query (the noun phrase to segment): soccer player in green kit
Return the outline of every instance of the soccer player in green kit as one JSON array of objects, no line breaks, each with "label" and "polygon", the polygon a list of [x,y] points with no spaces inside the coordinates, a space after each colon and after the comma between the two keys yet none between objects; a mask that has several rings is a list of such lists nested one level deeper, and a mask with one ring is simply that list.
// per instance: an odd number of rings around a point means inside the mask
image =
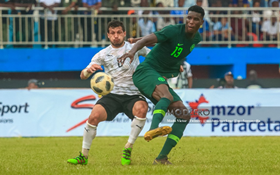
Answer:
[{"label": "soccer player in green kit", "polygon": [[[126,58],[130,58],[131,63],[136,52],[145,46],[157,43],[144,60],[137,68],[133,75],[133,81],[134,83],[141,93],[151,100],[155,105],[155,109],[153,113],[153,117],[150,130],[146,132],[144,136],[145,140],[149,141],[158,136],[168,135],[167,139],[160,153],[153,163],[156,164],[171,164],[168,160],[167,156],[171,150],[178,142],[181,138],[186,127],[190,119],[190,115],[184,116],[185,112],[182,112],[187,110],[179,96],[168,85],[166,79],[178,76],[181,68],[180,66],[182,62],[191,52],[197,44],[202,40],[198,30],[203,23],[203,18],[205,13],[202,7],[196,5],[190,7],[188,10],[188,14],[186,20],[186,24],[169,25],[160,31],[151,34],[140,39],[140,38],[129,52],[117,59],[119,63],[123,64]],[[162,120],[167,110],[172,111],[179,110],[181,112],[173,113],[177,119],[172,126],[172,128],[168,126],[160,127],[159,124]]]}]

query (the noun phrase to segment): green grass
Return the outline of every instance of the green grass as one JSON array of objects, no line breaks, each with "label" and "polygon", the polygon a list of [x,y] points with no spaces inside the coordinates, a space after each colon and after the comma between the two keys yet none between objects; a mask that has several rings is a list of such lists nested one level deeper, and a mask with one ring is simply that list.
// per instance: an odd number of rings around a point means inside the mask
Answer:
[{"label": "green grass", "polygon": [[71,165],[66,163],[67,159],[76,157],[81,149],[82,137],[69,137],[59,138],[0,138],[0,175],[15,174],[41,175],[46,174],[79,174],[83,175],[98,174],[142,174],[170,174],[174,175],[181,174],[259,174],[280,174],[280,137],[184,137],[172,151],[169,156],[173,165],[166,166],[162,165],[152,165],[153,161],[162,148],[165,138],[158,138],[148,143],[141,136],[136,142],[132,154],[132,166],[122,166],[120,163],[122,149],[128,137],[97,137],[93,142],[89,158],[89,164],[85,166],[79,165]]}]

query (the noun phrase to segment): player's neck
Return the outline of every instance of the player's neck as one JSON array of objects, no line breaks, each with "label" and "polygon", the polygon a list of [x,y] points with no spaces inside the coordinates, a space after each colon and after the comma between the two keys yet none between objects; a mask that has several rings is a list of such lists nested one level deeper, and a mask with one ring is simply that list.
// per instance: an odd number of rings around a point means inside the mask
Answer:
[{"label": "player's neck", "polygon": [[116,48],[120,48],[124,46],[125,42],[123,42],[120,46],[116,46],[111,43],[111,45],[112,47],[118,49]]},{"label": "player's neck", "polygon": [[192,39],[195,35],[195,33],[187,33],[186,31],[186,36],[188,39]]}]

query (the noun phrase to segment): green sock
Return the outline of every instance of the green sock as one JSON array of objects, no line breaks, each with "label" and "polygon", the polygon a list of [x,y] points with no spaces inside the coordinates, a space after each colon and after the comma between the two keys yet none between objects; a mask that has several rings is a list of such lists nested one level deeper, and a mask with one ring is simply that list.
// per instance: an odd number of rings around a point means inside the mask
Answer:
[{"label": "green sock", "polygon": [[151,122],[150,130],[157,128],[158,128],[159,124],[162,120],[165,115],[166,112],[168,107],[170,104],[171,103],[169,99],[165,98],[161,98],[158,102],[155,107],[155,109],[153,113],[152,124]]},{"label": "green sock", "polygon": [[[157,159],[161,159],[167,157],[167,156],[174,146],[176,146],[176,145],[181,138],[186,127],[188,123],[189,122],[180,122],[176,121],[172,126],[172,131],[168,136],[164,145],[160,153],[157,158]],[[176,119],[179,120],[181,119]]]}]

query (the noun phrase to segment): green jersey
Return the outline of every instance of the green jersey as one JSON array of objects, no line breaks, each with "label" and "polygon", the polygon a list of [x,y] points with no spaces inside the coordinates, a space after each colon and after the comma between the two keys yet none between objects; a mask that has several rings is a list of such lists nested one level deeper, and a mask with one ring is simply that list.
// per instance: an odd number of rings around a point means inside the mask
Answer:
[{"label": "green jersey", "polygon": [[144,61],[138,67],[143,67],[149,66],[156,70],[159,74],[168,78],[176,77],[179,73],[180,66],[183,61],[191,52],[197,44],[201,41],[201,35],[197,32],[193,38],[187,38],[185,31],[185,24],[181,24],[177,25],[171,25],[164,28],[160,31],[155,32],[158,42],[156,46],[152,49],[146,57]]}]

